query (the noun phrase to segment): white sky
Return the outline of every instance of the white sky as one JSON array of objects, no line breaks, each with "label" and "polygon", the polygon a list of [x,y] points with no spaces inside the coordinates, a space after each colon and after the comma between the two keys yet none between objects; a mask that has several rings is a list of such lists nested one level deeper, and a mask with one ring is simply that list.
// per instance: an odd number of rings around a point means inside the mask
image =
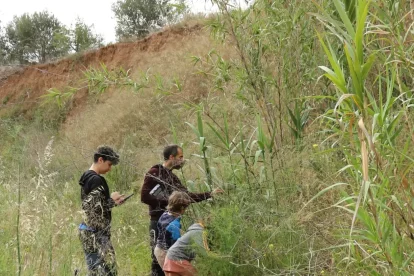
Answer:
[{"label": "white sky", "polygon": [[[115,42],[115,28],[116,22],[111,7],[116,0],[72,0],[68,1],[50,0],[0,0],[0,23],[2,27],[12,20],[14,16],[19,16],[25,13],[32,13],[46,10],[53,15],[65,25],[69,27],[74,23],[76,18],[80,17],[88,26],[93,24],[95,33],[101,34],[103,36],[105,43],[111,42]],[[210,0],[188,0],[187,3],[193,12],[203,12],[208,13],[216,10],[211,4]],[[241,0],[242,4],[245,1]]]}]

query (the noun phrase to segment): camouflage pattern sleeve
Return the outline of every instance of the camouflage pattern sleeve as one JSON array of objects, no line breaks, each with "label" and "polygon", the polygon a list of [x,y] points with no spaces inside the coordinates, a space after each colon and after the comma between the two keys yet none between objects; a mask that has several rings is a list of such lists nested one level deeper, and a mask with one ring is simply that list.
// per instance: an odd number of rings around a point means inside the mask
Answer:
[{"label": "camouflage pattern sleeve", "polygon": [[100,231],[109,232],[110,228],[111,216],[111,208],[115,207],[115,202],[111,198],[107,199],[104,193],[104,186],[99,186],[89,193],[84,199],[82,203],[82,208],[84,211],[84,220],[87,225],[96,231]]}]

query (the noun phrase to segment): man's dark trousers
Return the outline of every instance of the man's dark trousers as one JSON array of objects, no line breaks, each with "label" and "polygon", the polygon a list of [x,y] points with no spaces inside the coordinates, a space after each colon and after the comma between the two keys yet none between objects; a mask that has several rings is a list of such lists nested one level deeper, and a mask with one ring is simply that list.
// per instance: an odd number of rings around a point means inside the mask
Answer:
[{"label": "man's dark trousers", "polygon": [[154,276],[165,276],[164,272],[163,271],[154,254],[154,250],[155,248],[158,235],[158,230],[157,226],[158,220],[151,220],[149,229],[150,235],[151,255],[152,260],[151,267],[151,275]]}]

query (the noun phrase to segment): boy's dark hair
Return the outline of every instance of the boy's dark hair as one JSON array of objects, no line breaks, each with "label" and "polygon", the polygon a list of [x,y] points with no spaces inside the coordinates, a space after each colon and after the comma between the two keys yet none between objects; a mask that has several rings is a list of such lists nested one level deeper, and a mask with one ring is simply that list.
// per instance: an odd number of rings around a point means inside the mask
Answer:
[{"label": "boy's dark hair", "polygon": [[103,160],[105,161],[109,161],[113,164],[111,165],[117,165],[119,161],[119,156],[111,147],[107,146],[99,146],[94,154],[94,163],[97,163],[99,158],[102,157]]},{"label": "boy's dark hair", "polygon": [[175,191],[169,196],[167,210],[173,212],[180,212],[183,208],[187,208],[190,204],[191,203],[190,198],[187,194],[187,193],[179,191]]},{"label": "boy's dark hair", "polygon": [[168,160],[171,155],[175,157],[178,153],[178,149],[182,149],[181,147],[175,144],[171,144],[173,145],[169,145],[164,148],[163,153],[164,160]]}]

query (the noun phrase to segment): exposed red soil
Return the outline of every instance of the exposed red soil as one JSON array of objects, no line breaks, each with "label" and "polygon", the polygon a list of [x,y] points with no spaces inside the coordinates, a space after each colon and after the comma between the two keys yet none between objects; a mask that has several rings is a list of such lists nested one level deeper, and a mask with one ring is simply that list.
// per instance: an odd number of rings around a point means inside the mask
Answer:
[{"label": "exposed red soil", "polygon": [[[5,76],[0,83],[0,110],[3,104],[11,105],[17,103],[22,103],[22,112],[29,110],[40,102],[39,97],[45,94],[47,90],[53,87],[58,89],[69,85],[74,85],[82,76],[82,71],[90,67],[96,67],[103,63],[110,69],[121,66],[124,68],[134,70],[140,63],[140,59],[146,52],[158,52],[163,50],[172,41],[176,42],[186,38],[193,33],[198,33],[201,29],[203,25],[198,24],[191,26],[175,27],[153,34],[146,38],[135,42],[121,43],[112,44],[102,48],[79,55],[73,55],[52,63],[29,66]],[[79,91],[75,100],[75,105],[82,103],[82,98],[86,96],[88,90]]]},{"label": "exposed red soil", "polygon": [[9,76],[19,71],[23,70],[23,66],[0,66],[0,84],[4,82],[7,78]]}]

